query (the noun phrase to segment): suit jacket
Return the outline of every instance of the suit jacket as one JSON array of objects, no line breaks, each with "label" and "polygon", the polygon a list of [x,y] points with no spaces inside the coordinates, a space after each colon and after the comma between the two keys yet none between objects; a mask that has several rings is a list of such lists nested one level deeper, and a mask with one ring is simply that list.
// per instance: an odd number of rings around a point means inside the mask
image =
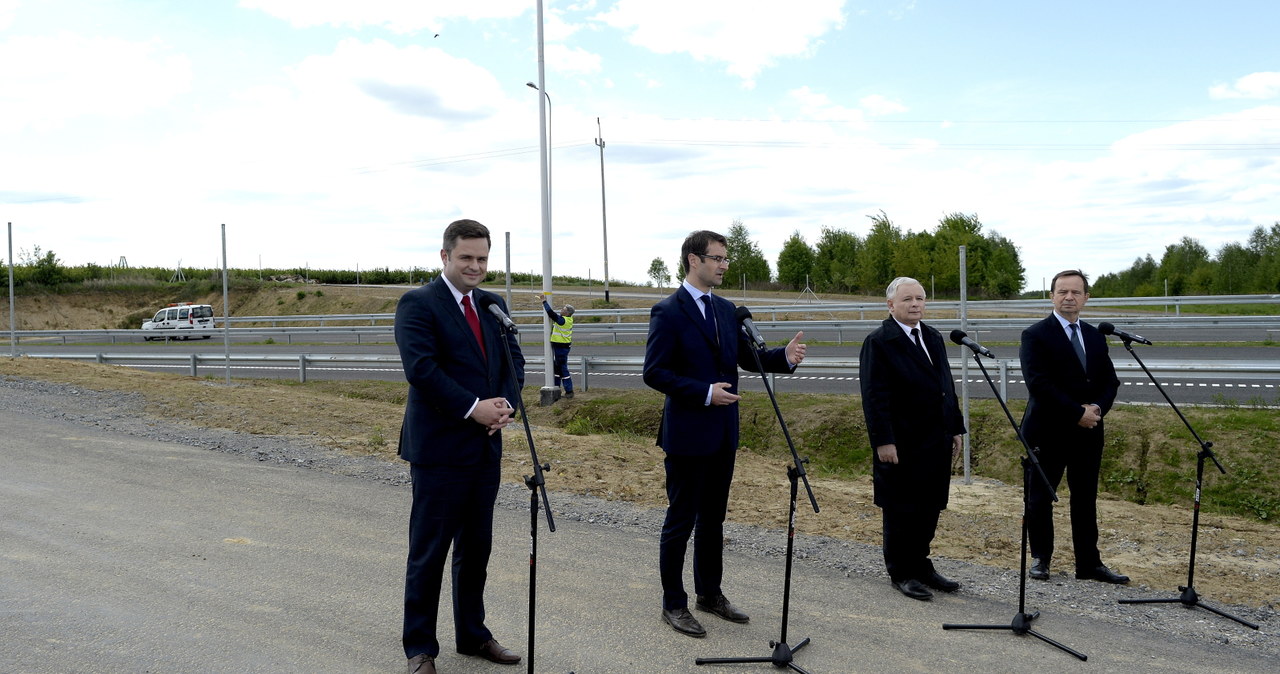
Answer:
[{"label": "suit jacket", "polygon": [[1084,412],[1083,404],[1098,404],[1104,416],[1111,408],[1117,395],[1119,384],[1105,338],[1093,325],[1079,321],[1082,342],[1086,353],[1087,370],[1081,366],[1071,343],[1056,316],[1051,315],[1022,331],[1020,359],[1029,394],[1028,403],[1022,421],[1023,435],[1033,447],[1050,448],[1066,447],[1083,442],[1094,448],[1101,449],[1103,424],[1099,423],[1094,429],[1084,429],[1076,424]]},{"label": "suit jacket", "polygon": [[490,435],[483,426],[464,416],[476,401],[501,396],[515,406],[524,380],[524,359],[515,335],[506,335],[515,369],[515,386],[506,361],[499,324],[493,315],[480,309],[480,297],[492,296],[505,312],[506,306],[498,295],[477,289],[471,292],[478,314],[486,350],[483,356],[462,312],[442,277],[437,277],[433,282],[403,294],[397,307],[394,331],[406,378],[410,386],[397,454],[413,463],[440,465],[470,465],[499,458],[501,453],[501,432]]},{"label": "suit jacket", "polygon": [[[918,327],[929,358],[903,332],[892,316],[864,340],[860,354],[859,374],[863,408],[873,456],[873,481],[876,506],[908,509],[942,509],[947,505],[951,468],[952,437],[966,433],[944,343],[939,331],[921,322]],[[886,444],[896,444],[899,464],[881,462],[873,449]]]},{"label": "suit jacket", "polygon": [[648,386],[666,394],[657,442],[668,454],[689,456],[708,455],[727,447],[737,449],[739,433],[738,404],[719,406],[705,404],[709,387],[714,382],[728,382],[732,393],[737,393],[738,367],[759,372],[752,351],[756,351],[766,372],[787,373],[794,369],[786,360],[785,348],[757,349],[742,332],[734,318],[735,305],[726,299],[712,294],[711,307],[716,318],[717,334],[708,329],[702,313],[690,293],[682,286],[652,308],[642,377]]}]

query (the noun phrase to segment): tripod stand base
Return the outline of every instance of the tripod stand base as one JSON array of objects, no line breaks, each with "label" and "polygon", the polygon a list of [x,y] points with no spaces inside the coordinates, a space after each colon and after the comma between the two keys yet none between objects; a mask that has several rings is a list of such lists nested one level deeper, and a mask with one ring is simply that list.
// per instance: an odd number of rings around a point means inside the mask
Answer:
[{"label": "tripod stand base", "polygon": [[1125,604],[1170,603],[1179,603],[1188,608],[1202,608],[1223,617],[1230,619],[1255,630],[1261,629],[1259,625],[1230,614],[1201,602],[1194,588],[1190,586],[1179,586],[1179,590],[1183,593],[1177,598],[1153,599],[1121,599],[1118,603]]},{"label": "tripod stand base", "polygon": [[793,648],[784,642],[770,642],[774,652],[769,656],[755,657],[696,658],[695,665],[714,664],[759,663],[769,663],[778,668],[790,668],[803,674],[808,674],[805,670],[793,662],[793,654],[797,652],[810,643],[810,638],[805,638]]},{"label": "tripod stand base", "polygon": [[1017,635],[1030,635],[1076,657],[1082,661],[1086,661],[1088,656],[1045,636],[1031,629],[1031,622],[1040,616],[1040,611],[1031,613],[1021,612],[1015,615],[1010,624],[1006,625],[947,624],[943,624],[943,630],[962,629],[995,630],[1008,630]]}]

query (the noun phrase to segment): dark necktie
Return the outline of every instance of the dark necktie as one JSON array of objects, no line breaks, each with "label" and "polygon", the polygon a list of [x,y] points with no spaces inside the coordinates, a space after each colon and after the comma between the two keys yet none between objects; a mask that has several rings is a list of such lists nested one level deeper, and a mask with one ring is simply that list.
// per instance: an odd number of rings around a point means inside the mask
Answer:
[{"label": "dark necktie", "polygon": [[700,298],[703,303],[704,315],[704,320],[709,331],[716,339],[717,343],[719,342],[719,336],[716,328],[716,324],[710,294],[705,294]]},{"label": "dark necktie", "polygon": [[1069,328],[1071,332],[1071,341],[1073,347],[1082,367],[1087,369],[1086,363],[1085,352],[1079,334],[1079,329],[1077,323],[1069,323]]},{"label": "dark necktie", "polygon": [[920,336],[920,332],[918,328],[911,328],[911,335],[917,347],[921,349],[929,362],[931,363],[932,361],[922,343]]},{"label": "dark necktie", "polygon": [[464,295],[462,299],[462,304],[466,320],[480,348],[482,355],[487,357],[482,336],[478,315],[472,305],[469,295]]}]

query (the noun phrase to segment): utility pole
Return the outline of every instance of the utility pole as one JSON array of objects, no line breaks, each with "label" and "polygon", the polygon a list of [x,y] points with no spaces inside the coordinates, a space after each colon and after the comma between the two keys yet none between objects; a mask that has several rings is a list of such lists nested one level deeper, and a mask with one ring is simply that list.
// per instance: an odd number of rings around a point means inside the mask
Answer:
[{"label": "utility pole", "polygon": [[604,297],[606,304],[610,301],[607,234],[607,217],[605,191],[604,152],[606,143],[603,139],[599,117],[597,117],[598,135],[595,141],[600,151],[601,191],[604,270]]}]

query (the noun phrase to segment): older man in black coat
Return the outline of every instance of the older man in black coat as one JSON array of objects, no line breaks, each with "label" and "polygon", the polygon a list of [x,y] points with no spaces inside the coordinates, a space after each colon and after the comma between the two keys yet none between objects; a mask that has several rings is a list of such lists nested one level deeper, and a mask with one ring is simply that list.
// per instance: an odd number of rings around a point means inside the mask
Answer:
[{"label": "older man in black coat", "polygon": [[874,502],[882,509],[884,558],[892,584],[906,596],[923,601],[932,598],[929,588],[950,592],[959,588],[959,584],[938,574],[928,556],[940,513],[947,506],[952,460],[959,452],[965,430],[942,337],[937,330],[922,323],[926,291],[917,280],[901,276],[890,283],[885,293],[891,316],[865,339],[860,354],[860,389],[873,457]]}]

